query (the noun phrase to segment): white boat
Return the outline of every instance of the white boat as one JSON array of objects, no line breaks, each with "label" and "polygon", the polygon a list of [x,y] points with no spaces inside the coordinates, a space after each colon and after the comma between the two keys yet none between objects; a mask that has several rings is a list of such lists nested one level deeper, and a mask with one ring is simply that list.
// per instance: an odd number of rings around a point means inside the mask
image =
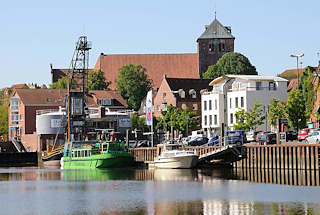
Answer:
[{"label": "white boat", "polygon": [[154,159],[154,166],[157,168],[172,168],[176,169],[177,168],[181,168],[186,169],[193,168],[197,165],[198,159],[198,155],[196,155],[193,151],[179,150],[180,149],[167,150],[167,146],[164,146],[164,150],[163,151],[158,157]]}]

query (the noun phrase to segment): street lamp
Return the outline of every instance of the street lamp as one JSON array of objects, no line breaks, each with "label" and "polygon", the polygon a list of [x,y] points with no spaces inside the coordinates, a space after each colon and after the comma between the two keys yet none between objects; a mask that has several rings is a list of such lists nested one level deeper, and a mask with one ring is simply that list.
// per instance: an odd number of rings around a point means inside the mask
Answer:
[{"label": "street lamp", "polygon": [[290,57],[293,57],[297,59],[297,88],[299,85],[299,73],[298,68],[299,70],[298,66],[299,68],[299,58],[303,57],[305,55],[303,53],[299,55],[295,55],[291,54]]}]

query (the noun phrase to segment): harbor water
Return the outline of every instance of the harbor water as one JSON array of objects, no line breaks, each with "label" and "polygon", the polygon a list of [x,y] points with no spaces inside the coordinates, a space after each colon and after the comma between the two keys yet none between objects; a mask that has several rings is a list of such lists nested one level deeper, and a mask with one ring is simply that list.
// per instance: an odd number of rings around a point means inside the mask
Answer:
[{"label": "harbor water", "polygon": [[0,214],[45,214],[49,215],[64,214],[96,214],[100,215],[113,214],[211,214],[215,215],[222,214],[278,214],[320,214],[320,190],[318,186],[299,186],[271,183],[257,183],[243,178],[233,169],[191,170],[173,170],[119,169],[97,170],[72,170],[25,168],[0,169],[0,203],[1,207]]}]

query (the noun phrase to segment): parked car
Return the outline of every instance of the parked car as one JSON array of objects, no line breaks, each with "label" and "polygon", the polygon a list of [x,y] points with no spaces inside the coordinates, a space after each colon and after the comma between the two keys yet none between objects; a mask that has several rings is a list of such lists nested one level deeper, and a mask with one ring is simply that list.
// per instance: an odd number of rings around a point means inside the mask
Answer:
[{"label": "parked car", "polygon": [[259,143],[259,141],[262,135],[268,133],[270,133],[270,131],[260,131],[256,136],[256,137],[255,141]]},{"label": "parked car", "polygon": [[295,131],[288,131],[284,132],[286,133],[286,141],[292,141],[297,140],[298,136],[298,133]]},{"label": "parked car", "polygon": [[205,144],[207,144],[209,139],[206,137],[198,137],[188,142],[188,145],[191,146],[199,146]]},{"label": "parked car", "polygon": [[248,131],[250,132],[246,132],[246,140],[247,142],[251,142],[256,141],[256,138],[257,134],[261,132],[262,131]]},{"label": "parked car", "polygon": [[213,136],[215,137],[210,138],[208,142],[208,144],[215,145],[219,145],[220,140],[218,139],[221,137],[217,136]]},{"label": "parked car", "polygon": [[313,133],[306,138],[306,143],[311,144],[319,144],[320,142],[320,131],[316,130],[314,131],[313,132]]},{"label": "parked car", "polygon": [[240,130],[235,130],[237,131],[227,131],[227,143],[230,144],[242,144],[246,142],[246,136],[244,131]]},{"label": "parked car", "polygon": [[277,140],[276,135],[276,133],[265,133],[263,134],[262,134],[259,140],[259,144],[263,145],[276,144]]},{"label": "parked car", "polygon": [[298,135],[298,141],[302,141],[305,140],[309,133],[309,130],[311,129],[307,128],[303,128],[305,129],[299,130]]}]

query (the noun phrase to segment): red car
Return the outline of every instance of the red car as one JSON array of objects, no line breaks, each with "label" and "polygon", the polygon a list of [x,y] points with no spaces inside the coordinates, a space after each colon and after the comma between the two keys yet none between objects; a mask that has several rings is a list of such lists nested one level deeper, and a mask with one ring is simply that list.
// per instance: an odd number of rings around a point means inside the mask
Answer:
[{"label": "red car", "polygon": [[298,141],[302,141],[305,140],[308,135],[309,131],[309,128],[305,128],[301,130],[299,130],[298,135]]}]

